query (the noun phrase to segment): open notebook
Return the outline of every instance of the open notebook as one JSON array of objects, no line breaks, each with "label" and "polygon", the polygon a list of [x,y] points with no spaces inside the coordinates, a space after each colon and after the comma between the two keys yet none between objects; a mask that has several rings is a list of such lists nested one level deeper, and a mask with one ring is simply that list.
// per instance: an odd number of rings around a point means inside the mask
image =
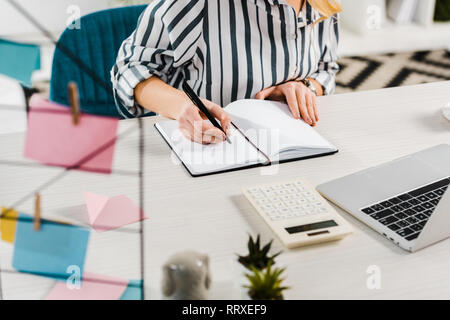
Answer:
[{"label": "open notebook", "polygon": [[160,122],[155,125],[157,129],[187,169],[191,175],[195,177],[258,166],[328,155],[338,152],[337,148],[321,136],[310,126],[301,120],[293,118],[287,105],[278,102],[255,100],[240,100],[227,106],[225,110],[231,117],[233,123],[230,136],[231,144],[226,142],[218,144],[204,145],[192,142],[184,138],[182,134],[178,129],[178,123],[172,120]]}]

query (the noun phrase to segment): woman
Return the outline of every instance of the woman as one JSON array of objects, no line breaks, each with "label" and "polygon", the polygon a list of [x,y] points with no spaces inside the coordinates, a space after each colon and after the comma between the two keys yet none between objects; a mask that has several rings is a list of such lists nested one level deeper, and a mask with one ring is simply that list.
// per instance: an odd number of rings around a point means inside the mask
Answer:
[{"label": "woman", "polygon": [[[208,122],[203,121],[199,111],[180,89],[183,79],[187,80],[227,131],[230,125],[230,118],[222,108],[233,101],[246,98],[284,100],[288,104],[293,116],[314,126],[319,120],[316,97],[333,93],[335,85],[335,74],[338,70],[337,60],[338,27],[335,15],[342,10],[335,0],[154,0],[140,17],[137,29],[123,44],[112,72],[112,78],[118,108],[123,117],[137,117],[151,111],[179,121],[179,128],[187,138],[200,143],[215,143],[224,141],[225,135]],[[195,124],[201,122],[201,131]]]}]

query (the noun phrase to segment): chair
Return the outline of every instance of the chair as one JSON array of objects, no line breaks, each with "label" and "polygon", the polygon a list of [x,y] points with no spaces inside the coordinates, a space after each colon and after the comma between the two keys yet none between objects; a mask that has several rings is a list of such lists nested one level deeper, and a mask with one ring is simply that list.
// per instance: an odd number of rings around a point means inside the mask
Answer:
[{"label": "chair", "polygon": [[[53,60],[52,73],[50,84],[50,100],[61,104],[68,105],[67,84],[74,80],[78,85],[82,112],[107,116],[120,117],[115,105],[110,78],[110,71],[115,63],[118,51],[122,43],[136,28],[139,17],[147,5],[140,5],[117,8],[96,12],[82,17],[80,21],[81,29],[66,29],[59,40],[61,48],[56,48]],[[61,50],[68,49],[100,78],[111,89],[107,90],[90,77],[86,72],[75,63]]]}]

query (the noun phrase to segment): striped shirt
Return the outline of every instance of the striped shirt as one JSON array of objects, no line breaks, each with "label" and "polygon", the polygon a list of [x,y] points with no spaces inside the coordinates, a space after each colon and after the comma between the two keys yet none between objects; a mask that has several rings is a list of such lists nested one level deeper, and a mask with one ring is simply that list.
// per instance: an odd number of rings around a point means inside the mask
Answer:
[{"label": "striped shirt", "polygon": [[155,75],[175,88],[180,88],[182,82],[185,78],[198,95],[222,106],[240,99],[253,98],[261,90],[290,80],[310,78],[316,79],[323,87],[325,94],[333,93],[335,86],[335,75],[339,68],[337,63],[338,27],[336,16],[314,24],[322,15],[307,3],[299,15],[285,0],[153,0],[140,17],[137,29],[121,46],[116,63],[111,73],[117,107],[121,115],[127,118],[142,116],[149,111],[138,105],[134,98],[134,88],[141,82]]}]

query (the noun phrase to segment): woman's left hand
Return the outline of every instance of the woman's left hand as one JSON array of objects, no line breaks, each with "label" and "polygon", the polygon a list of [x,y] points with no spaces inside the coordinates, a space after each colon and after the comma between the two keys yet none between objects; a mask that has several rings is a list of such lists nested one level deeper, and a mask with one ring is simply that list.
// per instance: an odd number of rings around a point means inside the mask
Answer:
[{"label": "woman's left hand", "polygon": [[303,118],[305,122],[312,126],[315,126],[319,120],[317,106],[316,95],[306,86],[302,82],[294,81],[290,81],[285,83],[262,90],[256,95],[256,99],[265,100],[265,99],[279,101],[283,101],[287,102],[293,116],[297,119]]}]

